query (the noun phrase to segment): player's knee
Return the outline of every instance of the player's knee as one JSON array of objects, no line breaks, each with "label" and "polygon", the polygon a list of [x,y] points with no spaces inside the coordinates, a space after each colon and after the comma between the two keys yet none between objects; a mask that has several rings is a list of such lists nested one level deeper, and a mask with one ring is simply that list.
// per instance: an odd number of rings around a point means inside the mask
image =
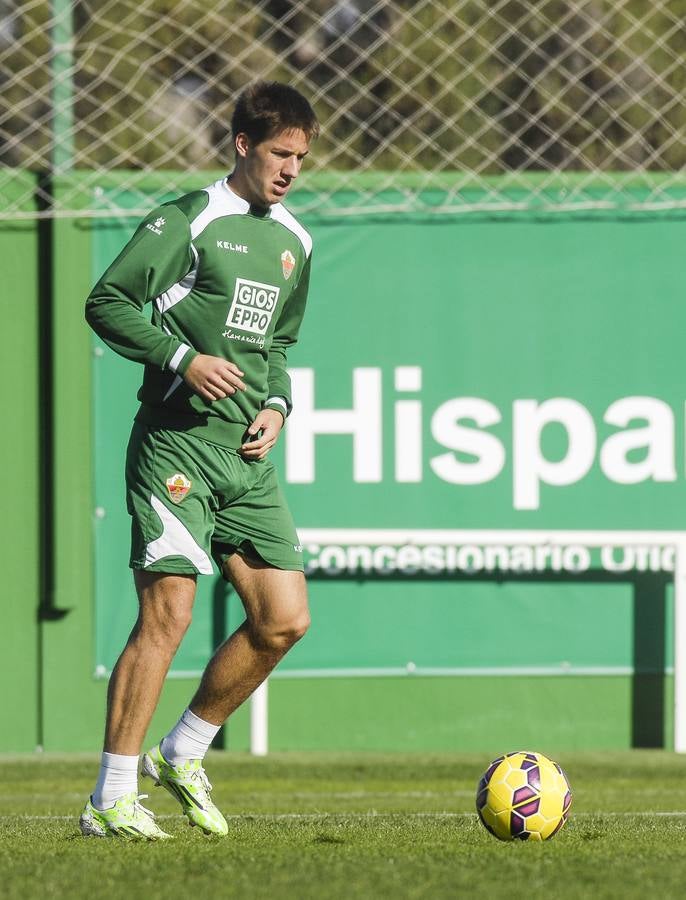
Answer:
[{"label": "player's knee", "polygon": [[264,649],[274,652],[286,652],[306,634],[310,624],[309,612],[290,617],[287,621],[265,625],[257,628],[257,638],[260,644]]},{"label": "player's knee", "polygon": [[192,609],[181,608],[165,611],[158,615],[147,617],[142,628],[148,640],[160,649],[168,649],[175,651],[179,645],[190,625],[192,617]]},{"label": "player's knee", "polygon": [[192,617],[192,609],[184,609],[182,610],[175,610],[173,614],[167,619],[164,626],[167,634],[170,641],[180,643],[187,631],[191,623]]},{"label": "player's knee", "polygon": [[134,575],[139,597],[139,616],[136,629],[143,640],[160,651],[176,651],[191,622],[196,580],[186,576],[176,576],[137,570]]},{"label": "player's knee", "polygon": [[309,628],[311,622],[309,613],[305,612],[292,622],[288,634],[289,646],[291,646],[299,641],[305,635]]}]

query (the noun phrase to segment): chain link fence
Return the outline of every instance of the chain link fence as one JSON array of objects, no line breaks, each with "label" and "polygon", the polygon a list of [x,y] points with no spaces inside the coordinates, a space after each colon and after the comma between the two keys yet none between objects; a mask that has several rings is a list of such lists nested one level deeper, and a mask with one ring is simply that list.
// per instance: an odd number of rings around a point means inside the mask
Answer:
[{"label": "chain link fence", "polygon": [[[538,210],[663,211],[686,207],[686,0],[335,0],[256,0],[0,0],[0,162],[8,179],[17,168],[41,173],[43,215],[84,215],[84,182],[108,212],[138,214],[149,208],[149,199],[136,192],[142,173],[159,172],[166,193],[185,192],[190,172],[230,170],[233,155],[228,123],[237,92],[257,77],[291,82],[311,99],[323,126],[300,190],[291,195],[292,208],[334,214],[426,212],[430,214]],[[101,185],[111,171],[128,197],[125,211]],[[20,190],[0,210],[3,218],[27,216]],[[59,193],[53,185],[76,172],[82,179],[65,179]]]}]

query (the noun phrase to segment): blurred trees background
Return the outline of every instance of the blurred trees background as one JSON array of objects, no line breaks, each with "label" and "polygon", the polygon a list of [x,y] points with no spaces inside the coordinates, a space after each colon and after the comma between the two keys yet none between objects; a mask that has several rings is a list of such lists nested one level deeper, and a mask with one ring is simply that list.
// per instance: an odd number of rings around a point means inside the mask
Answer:
[{"label": "blurred trees background", "polygon": [[[325,170],[469,171],[485,175],[538,170],[676,171],[686,163],[686,66],[686,0],[452,0],[353,0],[298,2],[285,0],[73,0],[74,161],[77,168],[163,169],[228,167],[232,154],[227,122],[238,90],[256,77],[289,81],[312,99],[323,126],[315,164]],[[43,0],[0,0],[0,163],[41,169],[49,166],[53,118],[51,27],[60,4]]]}]

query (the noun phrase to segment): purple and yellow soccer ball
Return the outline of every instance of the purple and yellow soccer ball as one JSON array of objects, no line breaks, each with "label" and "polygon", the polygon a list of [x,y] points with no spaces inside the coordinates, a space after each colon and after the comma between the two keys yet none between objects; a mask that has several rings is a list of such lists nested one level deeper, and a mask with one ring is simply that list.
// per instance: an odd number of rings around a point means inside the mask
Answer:
[{"label": "purple and yellow soccer ball", "polygon": [[492,835],[503,841],[518,840],[542,841],[553,837],[563,826],[567,820],[572,800],[571,788],[564,772],[558,764],[539,752],[516,751],[497,758],[490,765],[480,780],[477,788],[476,807],[481,822]]}]

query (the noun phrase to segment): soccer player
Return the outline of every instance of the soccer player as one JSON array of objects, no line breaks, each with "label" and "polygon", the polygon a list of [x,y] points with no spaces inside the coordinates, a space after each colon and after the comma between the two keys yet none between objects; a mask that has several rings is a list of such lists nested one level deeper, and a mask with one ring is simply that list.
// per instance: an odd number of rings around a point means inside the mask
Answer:
[{"label": "soccer player", "polygon": [[[216,650],[187,709],[162,741],[143,755],[141,771],[176,797],[189,821],[208,833],[226,835],[227,821],[212,801],[202,762],[210,743],[225,720],[256,688],[310,625],[301,547],[269,454],[292,406],[285,354],[297,338],[308,293],[312,242],[309,234],[282,205],[320,128],[310,103],[290,85],[261,81],[241,93],[231,120],[236,166],[227,178],[160,206],[144,219],[125,248],[97,283],[86,302],[86,318],[93,329],[115,351],[146,366],[126,461],[127,508],[132,518],[131,566],[139,601],[139,616],[109,681],[104,750],[96,786],[81,815],[80,826],[85,835],[156,839],[168,837],[138,800],[138,757],[168,669],[190,621],[198,574],[212,574],[211,556],[240,596],[247,620]],[[152,303],[152,321],[143,312],[147,302]]]}]

